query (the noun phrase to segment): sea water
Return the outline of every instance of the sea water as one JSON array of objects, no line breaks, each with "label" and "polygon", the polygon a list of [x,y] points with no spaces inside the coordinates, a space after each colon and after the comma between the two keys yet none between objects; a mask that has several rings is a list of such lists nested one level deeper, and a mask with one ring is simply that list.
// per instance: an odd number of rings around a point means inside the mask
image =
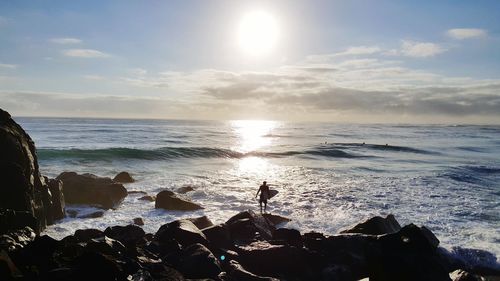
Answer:
[{"label": "sea water", "polygon": [[[117,209],[106,211],[103,217],[92,219],[66,218],[47,228],[45,233],[57,238],[62,238],[80,228],[104,229],[108,226],[131,224],[133,218],[141,217],[145,220],[144,230],[154,232],[163,224],[179,218],[207,215],[214,223],[219,223],[244,210],[259,210],[255,195],[261,182],[265,180],[280,193],[269,202],[268,212],[288,217],[293,220],[284,227],[295,228],[302,232],[315,231],[334,234],[372,216],[394,214],[402,225],[410,223],[424,225],[433,231],[445,248],[460,247],[484,249],[500,257],[500,126],[483,126],[417,125],[294,123],[267,121],[193,121],[38,118],[15,118],[33,138],[37,147],[41,173],[53,178],[62,172],[69,171],[112,177],[121,171],[129,171],[137,181],[125,186],[130,191],[142,191],[152,196],[164,189],[176,190],[189,185],[195,189],[184,196],[203,206],[203,210],[191,212],[167,211],[154,208],[154,203],[137,199],[145,194],[134,193],[129,195]],[[82,215],[96,210],[87,206],[67,206],[69,210],[77,211]]]}]

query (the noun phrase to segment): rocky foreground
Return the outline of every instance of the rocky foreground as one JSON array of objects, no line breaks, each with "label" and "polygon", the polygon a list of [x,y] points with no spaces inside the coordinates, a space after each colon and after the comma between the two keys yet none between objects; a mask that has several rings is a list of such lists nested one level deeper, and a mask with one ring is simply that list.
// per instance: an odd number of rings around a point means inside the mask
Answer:
[{"label": "rocky foreground", "polygon": [[[65,171],[55,179],[44,177],[39,172],[35,146],[28,134],[4,111],[0,109],[0,281],[7,280],[182,280],[257,281],[285,280],[298,281],[357,280],[368,277],[373,281],[390,280],[452,280],[449,273],[453,272],[453,280],[484,280],[478,275],[487,276],[487,280],[499,280],[500,273],[497,267],[487,267],[482,263],[459,258],[439,247],[439,241],[429,229],[411,224],[402,227],[391,214],[387,218],[375,217],[337,235],[325,235],[317,232],[301,233],[295,229],[280,228],[288,219],[278,216],[247,211],[236,214],[225,223],[215,225],[206,217],[179,220],[162,225],[156,233],[145,233],[141,227],[142,219],[134,219],[135,225],[109,227],[104,230],[92,229],[81,229],[59,241],[41,233],[45,227],[66,216],[65,204],[86,204],[100,207],[99,217],[106,209],[117,208],[130,192],[122,184],[135,181],[128,173],[121,173],[113,179]],[[145,195],[140,200],[155,201],[155,207],[171,210],[191,211],[204,208],[181,195],[192,190],[188,186],[176,192],[165,190],[155,196]],[[476,255],[483,252],[465,249],[465,254]]]}]

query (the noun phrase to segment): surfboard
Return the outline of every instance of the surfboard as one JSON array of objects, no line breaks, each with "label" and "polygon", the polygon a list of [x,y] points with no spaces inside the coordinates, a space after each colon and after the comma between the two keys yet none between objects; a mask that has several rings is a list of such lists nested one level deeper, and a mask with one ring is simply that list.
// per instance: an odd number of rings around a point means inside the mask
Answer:
[{"label": "surfboard", "polygon": [[275,196],[279,193],[277,190],[271,189],[269,191],[269,199],[274,197]]}]

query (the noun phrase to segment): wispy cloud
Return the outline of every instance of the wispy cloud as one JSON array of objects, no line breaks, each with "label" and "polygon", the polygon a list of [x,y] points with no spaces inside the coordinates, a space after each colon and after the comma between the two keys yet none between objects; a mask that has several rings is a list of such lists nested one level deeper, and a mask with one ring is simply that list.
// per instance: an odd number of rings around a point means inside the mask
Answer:
[{"label": "wispy cloud", "polygon": [[455,29],[451,29],[447,31],[447,35],[455,39],[462,40],[466,39],[477,38],[486,37],[487,35],[487,31],[483,29],[471,28],[457,28]]},{"label": "wispy cloud", "polygon": [[103,58],[110,57],[110,55],[106,53],[97,50],[91,49],[69,49],[63,51],[63,55],[69,57],[90,58]]},{"label": "wispy cloud", "polygon": [[0,70],[1,68],[8,69],[14,69],[18,67],[18,66],[14,64],[10,64],[0,63]]},{"label": "wispy cloud", "polygon": [[88,80],[104,80],[105,78],[103,76],[97,75],[83,75],[82,77]]},{"label": "wispy cloud", "polygon": [[65,37],[61,38],[53,38],[48,40],[53,43],[66,45],[71,44],[77,44],[82,43],[82,40],[77,38]]},{"label": "wispy cloud", "polygon": [[381,47],[375,46],[355,46],[347,48],[343,51],[335,53],[330,54],[316,55],[311,55],[306,58],[307,61],[312,62],[322,62],[329,61],[333,59],[348,56],[369,55],[378,53],[382,51]]},{"label": "wispy cloud", "polygon": [[406,56],[419,58],[432,57],[439,54],[444,52],[447,50],[438,44],[430,42],[419,42],[407,40],[402,40],[400,54]]}]

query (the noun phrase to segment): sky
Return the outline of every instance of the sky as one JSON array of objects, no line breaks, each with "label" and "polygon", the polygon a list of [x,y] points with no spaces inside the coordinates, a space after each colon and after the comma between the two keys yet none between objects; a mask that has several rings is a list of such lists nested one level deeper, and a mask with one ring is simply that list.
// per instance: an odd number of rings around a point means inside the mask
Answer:
[{"label": "sky", "polygon": [[367,123],[447,123],[500,124],[500,1],[464,1],[328,0],[246,1],[242,0],[116,1],[28,1],[0,1],[0,107],[15,116],[50,116],[73,117],[198,119],[267,119],[280,120]]}]

